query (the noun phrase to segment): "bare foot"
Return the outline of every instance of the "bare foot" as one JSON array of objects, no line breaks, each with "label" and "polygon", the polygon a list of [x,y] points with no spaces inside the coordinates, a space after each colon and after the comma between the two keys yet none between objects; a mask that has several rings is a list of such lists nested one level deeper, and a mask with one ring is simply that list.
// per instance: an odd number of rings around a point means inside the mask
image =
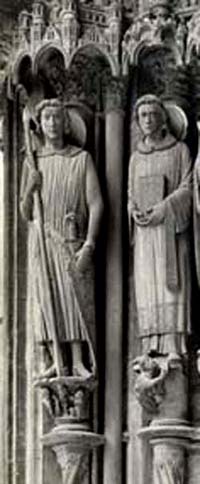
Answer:
[{"label": "bare foot", "polygon": [[81,377],[85,379],[86,379],[92,376],[91,372],[88,371],[83,364],[79,362],[78,364],[77,362],[77,364],[73,366],[73,376]]},{"label": "bare foot", "polygon": [[56,369],[54,364],[52,364],[52,365],[41,373],[38,378],[40,379],[51,378],[55,377],[56,375]]}]

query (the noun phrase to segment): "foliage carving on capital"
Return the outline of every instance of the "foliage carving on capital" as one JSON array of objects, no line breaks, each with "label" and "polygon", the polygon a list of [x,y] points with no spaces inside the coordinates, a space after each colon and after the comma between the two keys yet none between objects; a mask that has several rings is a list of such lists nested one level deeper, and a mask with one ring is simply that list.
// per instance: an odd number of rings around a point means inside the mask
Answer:
[{"label": "foliage carving on capital", "polygon": [[87,423],[89,420],[89,403],[90,395],[94,390],[98,382],[92,377],[87,380],[84,380],[80,378],[54,377],[56,378],[48,378],[41,380],[37,380],[35,383],[35,387],[43,389],[43,404],[50,416],[55,419],[63,418],[71,424],[76,423]]}]

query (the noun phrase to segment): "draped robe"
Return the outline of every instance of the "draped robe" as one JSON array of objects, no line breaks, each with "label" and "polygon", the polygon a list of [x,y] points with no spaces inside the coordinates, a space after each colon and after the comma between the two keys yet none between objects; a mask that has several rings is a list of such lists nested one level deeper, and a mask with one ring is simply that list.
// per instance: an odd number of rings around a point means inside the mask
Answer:
[{"label": "draped robe", "polygon": [[[167,354],[171,352],[185,353],[187,336],[190,332],[190,302],[191,284],[189,231],[191,212],[192,193],[191,184],[191,162],[188,149],[185,144],[176,140],[169,134],[158,144],[149,150],[143,141],[138,144],[138,149],[133,153],[130,162],[129,171],[128,207],[131,243],[133,247],[134,259],[134,285],[137,315],[138,336],[144,353],[154,351],[160,354]],[[160,202],[165,207],[165,216],[163,222],[156,226],[150,225],[143,227],[136,224],[133,219],[133,212],[134,208],[141,209],[138,205],[138,194],[140,177],[146,178],[154,176],[164,177],[166,184],[166,194]]]},{"label": "draped robe", "polygon": [[[42,182],[41,195],[46,249],[47,251],[48,267],[55,312],[54,316],[57,335],[60,342],[87,341],[89,346],[91,363],[95,366],[94,347],[95,332],[94,321],[94,287],[93,264],[83,273],[73,270],[72,263],[76,251],[80,249],[86,239],[88,222],[88,210],[86,198],[86,183],[87,171],[91,162],[90,155],[86,152],[73,146],[69,146],[62,151],[48,153],[44,150],[37,154],[38,169],[42,175]],[[29,324],[34,326],[34,337],[37,342],[46,342],[53,341],[47,318],[47,305],[49,304],[42,271],[42,265],[38,232],[38,221],[34,203],[29,209],[29,231],[28,254],[28,286],[27,309]],[[25,161],[21,187],[21,202],[22,204],[30,172],[30,168]]]}]

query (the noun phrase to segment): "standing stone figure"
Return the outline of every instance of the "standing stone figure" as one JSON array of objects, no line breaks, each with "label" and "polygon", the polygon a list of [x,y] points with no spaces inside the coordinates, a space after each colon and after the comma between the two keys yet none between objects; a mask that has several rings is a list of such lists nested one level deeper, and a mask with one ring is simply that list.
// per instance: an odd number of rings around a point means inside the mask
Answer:
[{"label": "standing stone figure", "polygon": [[[57,99],[48,99],[41,102],[36,108],[36,118],[39,130],[37,146],[35,169],[31,164],[28,156],[24,163],[23,174],[21,186],[21,213],[29,222],[28,273],[28,293],[27,302],[28,324],[34,328],[34,338],[37,343],[45,348],[45,367],[41,377],[50,377],[56,375],[56,370],[54,358],[54,351],[55,338],[49,325],[48,317],[49,305],[53,305],[54,315],[53,322],[59,350],[62,354],[64,374],[87,378],[91,373],[95,374],[94,337],[94,289],[93,262],[92,258],[99,229],[102,212],[102,200],[96,172],[90,155],[80,147],[84,140],[83,120],[78,112],[64,105]],[[43,236],[47,257],[46,263],[48,267],[44,267],[39,234],[38,216],[35,197],[36,193],[40,196],[42,215]],[[50,284],[51,298],[44,277],[44,269],[48,271],[48,283]],[[68,143],[72,132],[73,124],[73,137],[78,147]]]},{"label": "standing stone figure", "polygon": [[191,161],[187,146],[172,135],[184,127],[185,117],[183,112],[177,106],[171,106],[171,112],[155,95],[145,95],[138,100],[135,110],[137,122],[142,133],[142,140],[138,142],[137,150],[132,154],[129,169],[128,208],[131,243],[133,247],[134,259],[134,286],[137,312],[138,334],[141,344],[141,352],[153,355],[166,355],[170,353],[184,354],[186,350],[186,342],[190,329],[190,299],[191,283],[190,268],[189,231],[192,195],[191,184]]}]

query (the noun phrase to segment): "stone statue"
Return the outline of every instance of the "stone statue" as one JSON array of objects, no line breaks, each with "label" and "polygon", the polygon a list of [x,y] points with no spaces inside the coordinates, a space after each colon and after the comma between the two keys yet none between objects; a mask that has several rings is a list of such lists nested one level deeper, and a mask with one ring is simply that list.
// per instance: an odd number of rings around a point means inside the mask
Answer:
[{"label": "stone statue", "polygon": [[192,195],[191,182],[191,160],[187,146],[175,137],[182,138],[185,125],[187,121],[183,112],[179,107],[172,105],[165,106],[158,97],[151,95],[145,95],[138,100],[135,110],[137,122],[142,133],[142,139],[138,143],[137,150],[132,154],[129,169],[128,208],[131,246],[133,246],[134,262],[134,285],[136,301],[138,328],[138,334],[141,344],[141,353],[152,355],[166,355],[170,353],[182,354],[186,353],[186,344],[187,336],[190,331],[190,293],[191,287],[189,237]]},{"label": "stone statue", "polygon": [[[34,328],[34,339],[45,348],[45,368],[40,376],[44,378],[64,375],[86,378],[95,373],[96,363],[94,345],[94,295],[93,254],[99,229],[103,206],[96,172],[90,154],[82,149],[85,127],[83,119],[77,110],[67,106],[57,99],[47,99],[37,104],[35,120],[30,122],[36,129],[36,135],[30,137],[30,129],[27,140],[27,157],[24,163],[21,187],[21,213],[29,222],[28,273],[28,284],[27,309],[29,322]],[[75,144],[68,144],[72,133]],[[35,148],[30,146],[31,138],[34,142]],[[35,158],[35,166],[32,165]]]}]

